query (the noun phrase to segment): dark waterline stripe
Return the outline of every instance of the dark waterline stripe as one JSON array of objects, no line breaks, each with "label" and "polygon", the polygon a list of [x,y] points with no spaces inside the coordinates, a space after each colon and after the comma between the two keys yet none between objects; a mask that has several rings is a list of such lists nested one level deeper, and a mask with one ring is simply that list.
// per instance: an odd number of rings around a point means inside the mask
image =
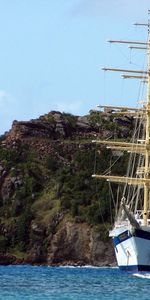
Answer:
[{"label": "dark waterline stripe", "polygon": [[149,271],[150,273],[150,265],[134,265],[128,266],[130,265],[126,266],[119,266],[119,269],[122,271],[139,272],[137,271]]}]

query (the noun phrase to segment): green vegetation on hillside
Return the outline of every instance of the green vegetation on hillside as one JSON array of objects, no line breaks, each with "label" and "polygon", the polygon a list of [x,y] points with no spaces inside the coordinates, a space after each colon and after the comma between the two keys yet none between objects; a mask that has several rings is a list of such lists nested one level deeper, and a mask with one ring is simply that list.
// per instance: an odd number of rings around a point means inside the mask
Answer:
[{"label": "green vegetation on hillside", "polygon": [[[104,230],[103,223],[110,224],[112,216],[110,212],[114,210],[114,204],[110,202],[110,193],[107,181],[94,180],[91,175],[96,172],[103,173],[116,158],[111,151],[104,148],[93,145],[89,142],[89,138],[84,135],[82,137],[61,138],[52,142],[51,151],[44,156],[40,153],[38,148],[30,147],[30,143],[20,142],[13,147],[0,147],[1,181],[0,204],[0,252],[20,253],[21,256],[31,248],[39,239],[38,232],[40,232],[44,250],[48,242],[48,237],[54,234],[65,216],[78,223],[86,222],[92,227],[103,232],[104,240],[106,237],[106,225]],[[92,128],[96,128],[98,122],[102,125],[100,129],[111,130],[113,135],[115,130],[120,135],[121,129],[113,120],[112,115],[106,119],[101,119],[99,115],[91,113],[88,118]],[[128,155],[123,155],[114,166],[112,170],[113,174],[124,174],[127,166],[127,161]],[[63,119],[72,131],[76,131],[77,117],[66,113],[62,114]],[[53,115],[49,114],[39,119],[52,123],[55,127],[55,121]],[[116,187],[114,183],[112,187],[116,196]],[[41,138],[40,143],[47,141]],[[2,141],[5,140],[3,136]]]}]

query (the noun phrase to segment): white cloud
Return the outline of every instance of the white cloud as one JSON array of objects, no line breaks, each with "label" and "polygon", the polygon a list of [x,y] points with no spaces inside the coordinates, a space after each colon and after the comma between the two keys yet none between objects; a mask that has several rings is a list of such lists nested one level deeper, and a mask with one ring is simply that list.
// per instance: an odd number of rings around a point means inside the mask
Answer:
[{"label": "white cloud", "polygon": [[3,90],[0,90],[0,108],[4,108],[8,109],[9,107],[6,106],[12,102],[12,96],[7,92]]}]

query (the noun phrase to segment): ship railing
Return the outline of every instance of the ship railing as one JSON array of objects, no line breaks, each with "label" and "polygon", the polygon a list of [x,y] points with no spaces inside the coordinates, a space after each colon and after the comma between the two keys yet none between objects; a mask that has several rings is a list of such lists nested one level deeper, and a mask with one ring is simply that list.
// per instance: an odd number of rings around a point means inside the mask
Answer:
[{"label": "ship railing", "polygon": [[[136,217],[136,213],[141,219],[143,216],[143,210],[136,210],[135,215]],[[150,217],[150,210],[148,210],[148,214]]]},{"label": "ship railing", "polygon": [[[135,215],[134,213],[135,220],[140,224],[138,225],[144,226],[143,214],[143,210],[136,210]],[[124,226],[129,226],[131,225],[129,220],[127,219],[123,220],[117,220],[115,223],[115,228],[126,227]],[[148,210],[148,216],[147,225],[150,226],[150,210]]]},{"label": "ship railing", "polygon": [[[137,210],[135,214],[134,215],[134,216],[136,220],[139,224],[139,225],[144,226],[143,214],[143,210]],[[150,210],[148,210],[148,214],[147,225],[150,226]]]}]

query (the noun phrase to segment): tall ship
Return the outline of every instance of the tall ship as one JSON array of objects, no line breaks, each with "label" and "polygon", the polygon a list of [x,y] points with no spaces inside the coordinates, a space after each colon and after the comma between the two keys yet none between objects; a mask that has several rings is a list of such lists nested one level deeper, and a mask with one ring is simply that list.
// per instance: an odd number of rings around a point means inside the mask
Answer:
[{"label": "tall ship", "polygon": [[139,105],[135,108],[127,107],[108,107],[118,114],[129,116],[133,116],[135,125],[133,136],[129,142],[117,141],[111,139],[105,140],[96,139],[92,142],[99,144],[104,145],[114,151],[129,152],[129,160],[127,172],[124,176],[114,176],[110,171],[103,174],[92,174],[93,177],[101,180],[105,180],[122,185],[122,194],[119,202],[118,209],[112,230],[110,230],[109,235],[113,241],[118,266],[121,270],[132,271],[150,271],[150,21],[147,23],[137,23],[134,25],[143,26],[148,29],[148,36],[147,41],[132,41],[114,40],[108,41],[112,43],[120,43],[129,44],[130,47],[136,50],[146,51],[147,59],[146,67],[142,70],[117,69],[113,68],[103,68],[104,71],[114,71],[123,72],[122,76],[125,78],[129,78],[136,79],[146,84],[146,99]]}]

